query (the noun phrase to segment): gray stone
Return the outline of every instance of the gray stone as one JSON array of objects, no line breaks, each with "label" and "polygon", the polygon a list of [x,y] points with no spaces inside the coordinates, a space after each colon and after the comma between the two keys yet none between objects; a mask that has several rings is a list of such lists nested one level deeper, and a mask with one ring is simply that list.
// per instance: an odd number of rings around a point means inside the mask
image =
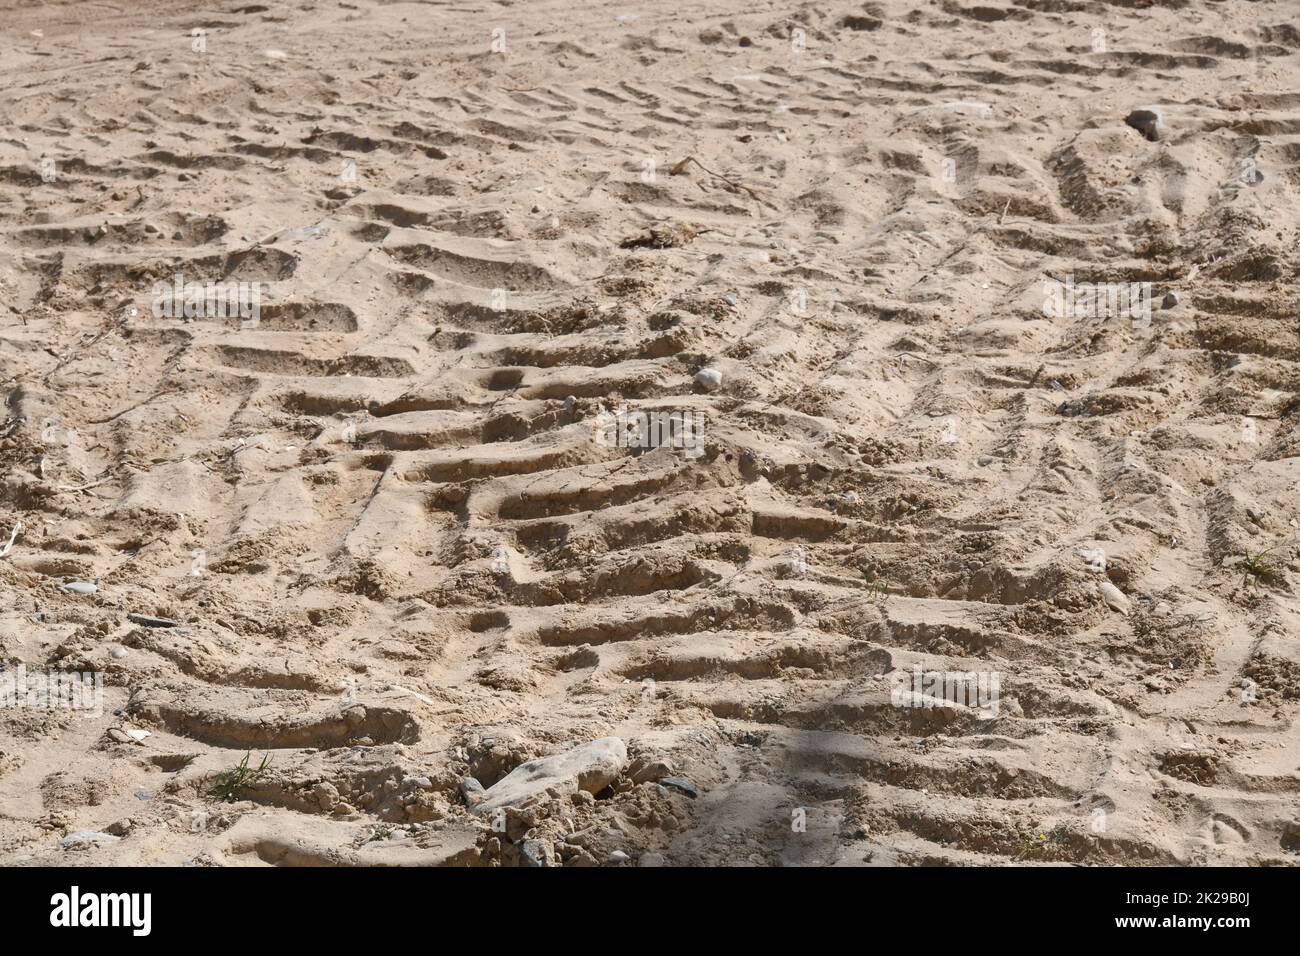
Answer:
[{"label": "gray stone", "polygon": [[128,620],[142,626],[154,628],[170,628],[178,626],[178,622],[165,618],[133,613],[127,613]]},{"label": "gray stone", "polygon": [[523,841],[520,847],[520,851],[526,866],[531,867],[547,867],[552,865],[552,858],[549,847],[542,841],[533,839]]},{"label": "gray stone", "polygon": [[668,788],[675,789],[685,794],[693,799],[699,796],[699,790],[689,779],[682,777],[666,777],[659,780],[660,785]]}]

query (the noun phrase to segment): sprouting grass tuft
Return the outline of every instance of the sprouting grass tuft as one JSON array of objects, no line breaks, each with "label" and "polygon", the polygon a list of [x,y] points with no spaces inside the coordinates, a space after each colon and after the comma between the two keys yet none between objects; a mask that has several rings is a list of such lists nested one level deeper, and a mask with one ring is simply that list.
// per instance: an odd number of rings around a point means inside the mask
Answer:
[{"label": "sprouting grass tuft", "polygon": [[1269,548],[1253,554],[1247,553],[1238,561],[1237,566],[1243,570],[1242,586],[1249,584],[1253,587],[1257,587],[1261,581],[1269,581],[1279,578],[1281,574],[1281,570],[1266,559],[1273,549]]},{"label": "sprouting grass tuft", "polygon": [[232,802],[236,799],[238,792],[261,776],[269,767],[271,760],[269,754],[265,754],[260,764],[255,770],[249,767],[251,752],[246,752],[239,764],[233,770],[217,775],[213,784],[206,793],[209,798],[222,802]]},{"label": "sprouting grass tuft", "polygon": [[866,592],[867,599],[873,604],[883,607],[890,595],[888,587],[884,582],[878,581],[873,581],[867,583]]},{"label": "sprouting grass tuft", "polygon": [[1018,851],[1014,856],[1015,860],[1042,858],[1045,850],[1054,845],[1064,846],[1068,842],[1069,832],[1064,824],[1059,824],[1046,832],[1037,832],[1026,838],[1022,838]]}]

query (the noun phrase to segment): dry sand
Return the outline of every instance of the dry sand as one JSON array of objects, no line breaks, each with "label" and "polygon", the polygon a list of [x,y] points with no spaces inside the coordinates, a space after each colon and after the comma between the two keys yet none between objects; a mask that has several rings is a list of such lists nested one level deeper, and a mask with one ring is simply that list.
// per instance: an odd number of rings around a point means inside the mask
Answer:
[{"label": "dry sand", "polygon": [[[0,566],[0,681],[19,667],[102,674],[103,713],[11,705],[0,710],[0,863],[44,864],[1294,864],[1300,861],[1300,625],[1297,253],[1300,189],[1300,3],[1234,0],[736,3],[61,2],[0,4],[0,550],[22,523]],[[154,284],[181,281],[259,284],[256,316],[161,315]],[[1150,317],[1045,309],[1046,282],[1150,284]],[[600,430],[619,410],[703,415],[699,446],[625,447]],[[898,693],[915,669],[997,679],[992,703]]]}]

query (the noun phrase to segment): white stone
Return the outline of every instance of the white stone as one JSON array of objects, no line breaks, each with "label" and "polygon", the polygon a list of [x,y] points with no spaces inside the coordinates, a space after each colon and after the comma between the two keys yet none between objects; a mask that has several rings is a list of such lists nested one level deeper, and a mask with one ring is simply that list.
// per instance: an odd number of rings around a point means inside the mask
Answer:
[{"label": "white stone", "polygon": [[483,800],[472,808],[479,814],[507,807],[520,808],[549,792],[568,794],[583,791],[594,794],[605,788],[616,778],[627,762],[627,753],[624,741],[616,737],[605,737],[567,751],[524,763],[484,792]]},{"label": "white stone", "polygon": [[1129,607],[1129,602],[1126,596],[1114,585],[1109,581],[1101,581],[1098,585],[1098,589],[1108,606],[1120,613],[1127,615]]},{"label": "white stone", "polygon": [[696,383],[710,390],[715,389],[720,387],[722,383],[722,377],[721,372],[711,367],[705,367],[697,372],[694,378]]}]

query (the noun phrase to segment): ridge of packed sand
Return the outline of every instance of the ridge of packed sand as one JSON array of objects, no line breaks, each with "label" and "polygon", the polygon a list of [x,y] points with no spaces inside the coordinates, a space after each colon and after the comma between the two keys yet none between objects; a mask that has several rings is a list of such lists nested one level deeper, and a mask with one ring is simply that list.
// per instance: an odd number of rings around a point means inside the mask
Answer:
[{"label": "ridge of packed sand", "polygon": [[[1297,244],[1300,237],[1300,44],[1295,3],[1236,0],[740,3],[55,3],[0,3],[0,552],[0,637],[0,682],[23,668],[102,675],[102,712],[0,706],[0,863],[12,865],[1294,864],[1300,861],[1300,673]],[[932,675],[968,674],[993,699],[954,701]],[[244,311],[213,311],[227,290]]]}]

